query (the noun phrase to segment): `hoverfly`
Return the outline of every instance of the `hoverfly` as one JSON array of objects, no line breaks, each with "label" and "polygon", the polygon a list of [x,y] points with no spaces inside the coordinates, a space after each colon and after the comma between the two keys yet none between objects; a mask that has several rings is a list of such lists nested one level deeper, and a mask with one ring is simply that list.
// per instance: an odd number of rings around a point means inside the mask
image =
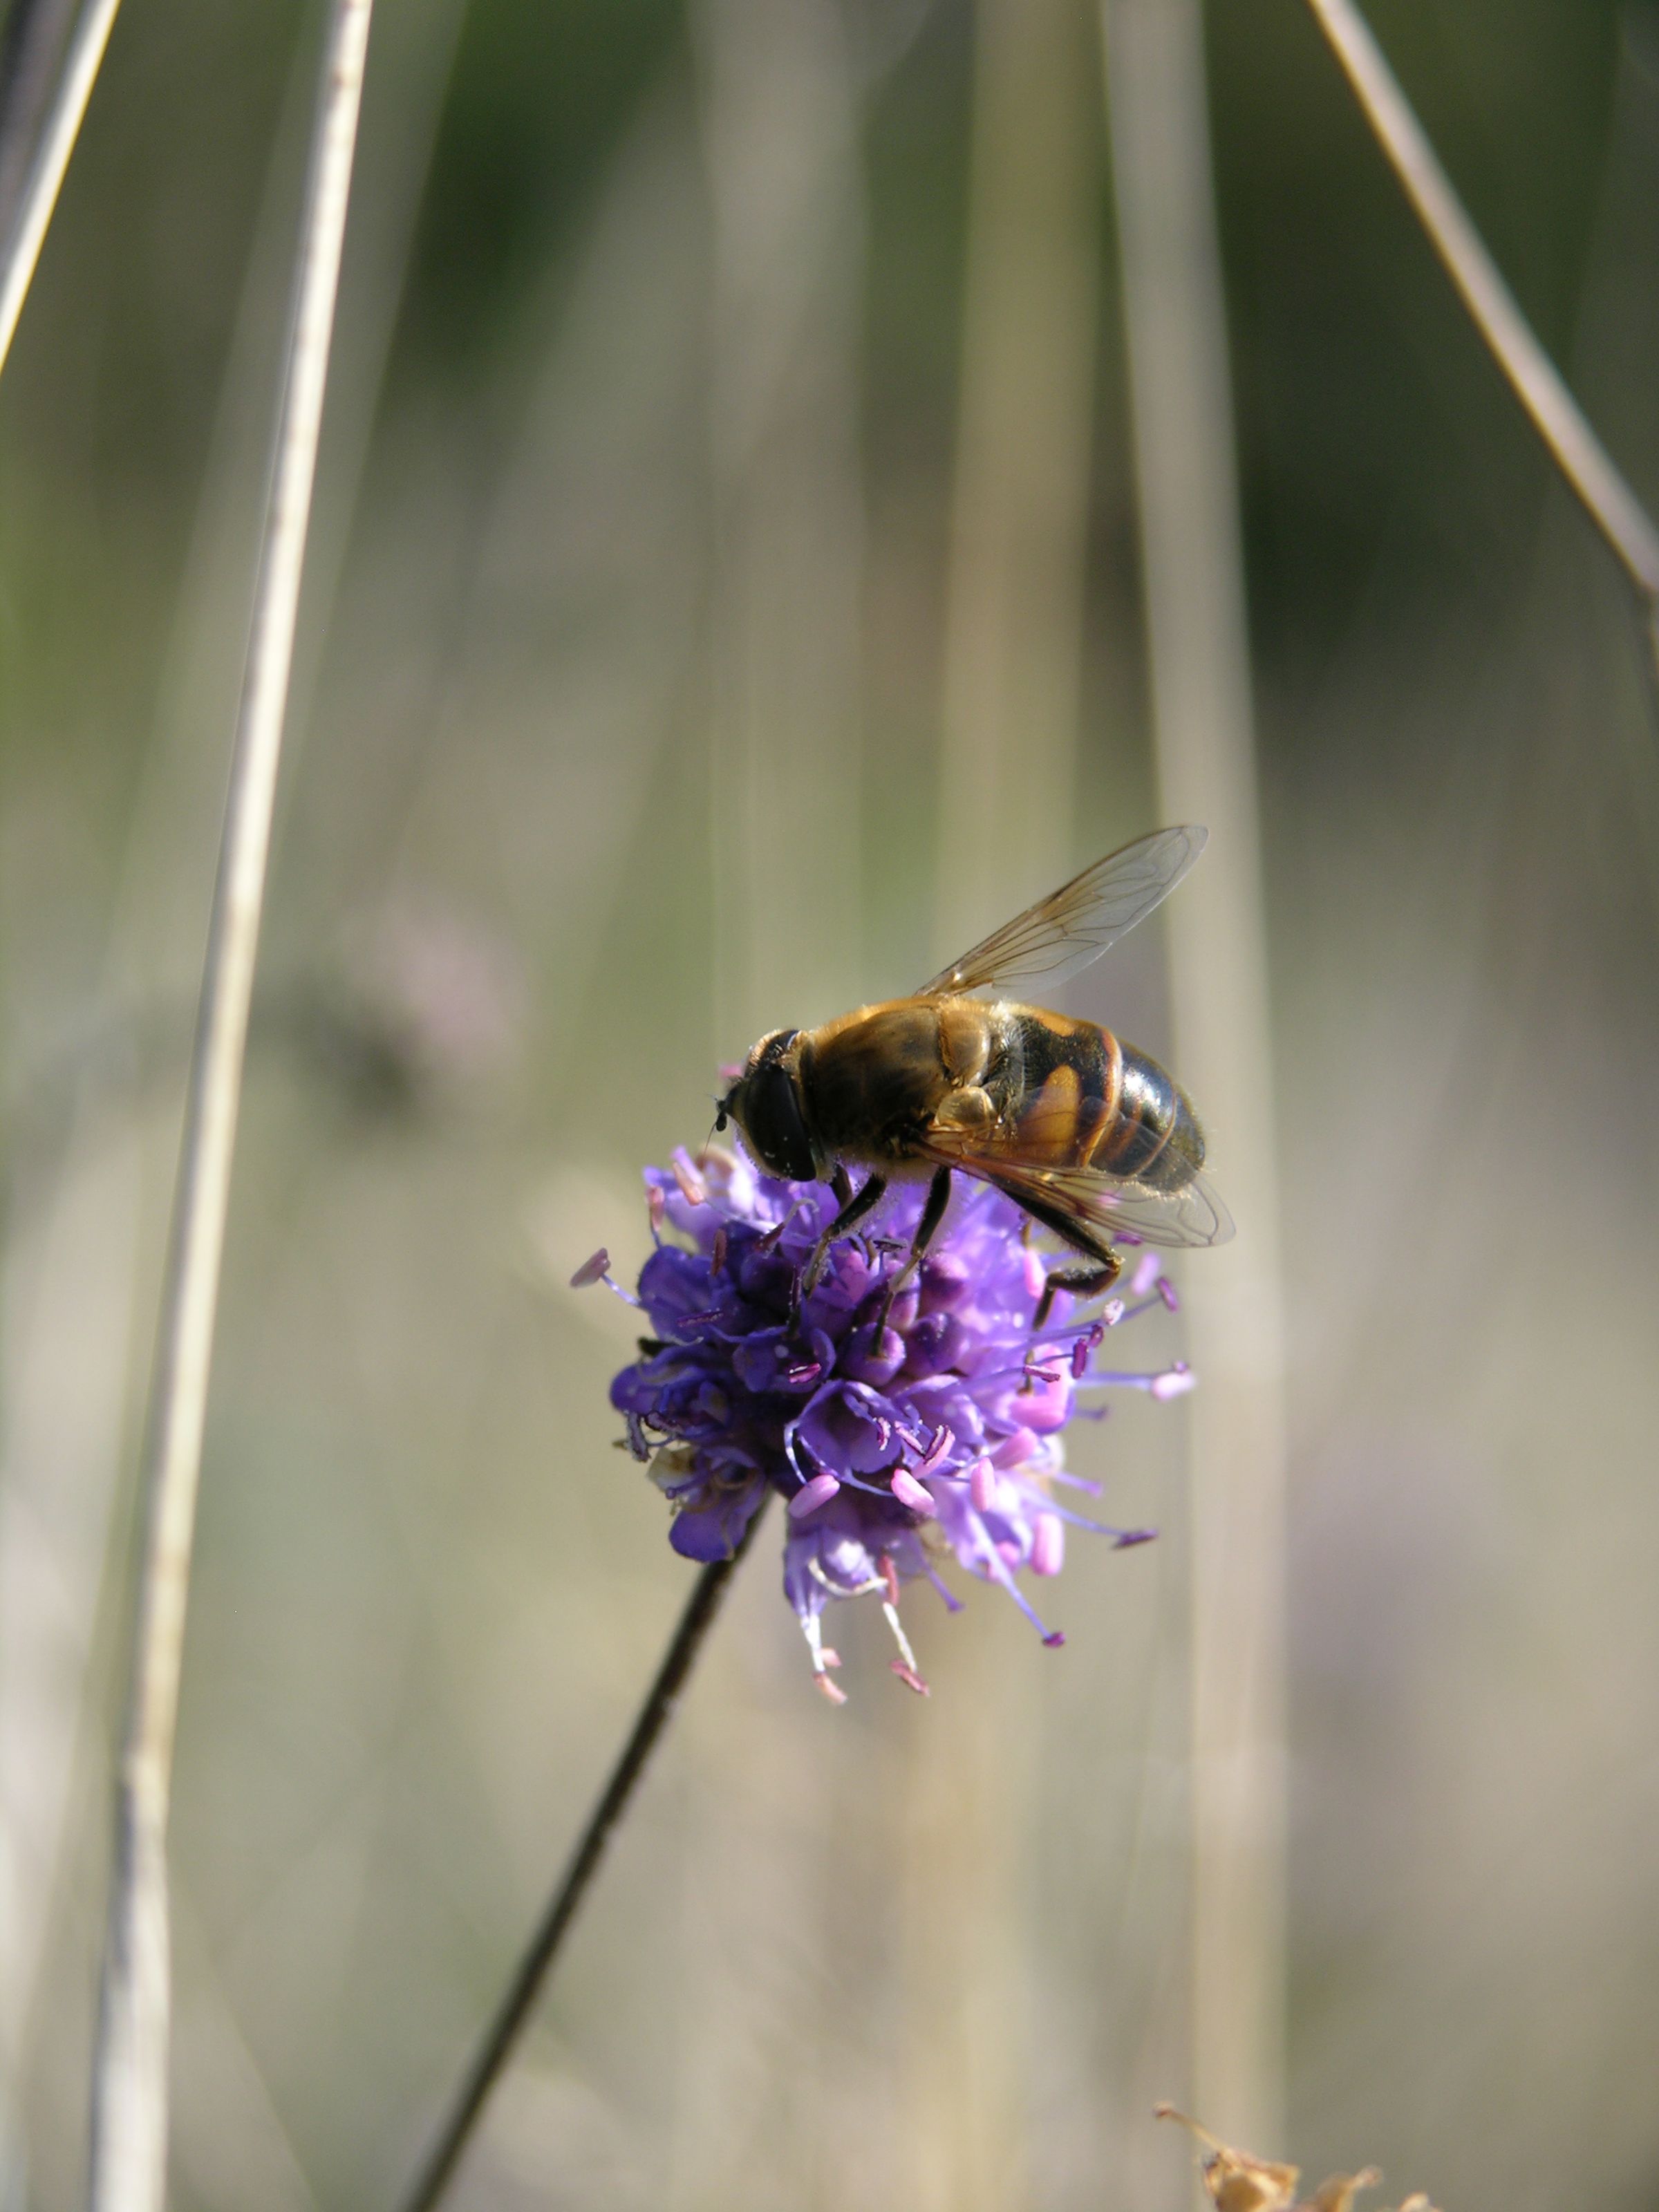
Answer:
[{"label": "hoverfly", "polygon": [[[996,931],[908,997],[860,1008],[814,1030],[777,1030],[758,1040],[718,1109],[717,1128],[734,1121],[762,1167],[787,1180],[830,1180],[841,1206],[805,1270],[805,1288],[817,1282],[830,1243],[869,1214],[894,1180],[932,1180],[906,1264],[888,1291],[887,1308],[916,1267],[945,1215],[955,1172],[990,1182],[1082,1256],[1050,1272],[1033,1326],[1041,1328],[1059,1290],[1089,1297],[1107,1289],[1121,1269],[1115,1236],[1165,1247],[1214,1245],[1232,1236],[1232,1221],[1202,1174],[1206,1140],[1187,1094],[1154,1060],[1105,1029],[1003,994],[1023,986],[1058,984],[1091,963],[1156,908],[1194,862],[1207,839],[1203,827],[1179,825],[1146,836],[1101,860]],[[847,1170],[868,1170],[856,1191]]]}]

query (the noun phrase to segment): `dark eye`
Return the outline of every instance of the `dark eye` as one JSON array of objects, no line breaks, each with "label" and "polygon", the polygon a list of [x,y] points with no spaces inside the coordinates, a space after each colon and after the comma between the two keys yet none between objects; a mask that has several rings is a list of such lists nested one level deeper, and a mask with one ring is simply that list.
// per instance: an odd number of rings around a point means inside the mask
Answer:
[{"label": "dark eye", "polygon": [[775,1064],[759,1067],[749,1079],[744,1118],[747,1134],[763,1164],[774,1173],[791,1180],[809,1181],[815,1177],[815,1162],[803,1121],[798,1090],[787,1070]]}]

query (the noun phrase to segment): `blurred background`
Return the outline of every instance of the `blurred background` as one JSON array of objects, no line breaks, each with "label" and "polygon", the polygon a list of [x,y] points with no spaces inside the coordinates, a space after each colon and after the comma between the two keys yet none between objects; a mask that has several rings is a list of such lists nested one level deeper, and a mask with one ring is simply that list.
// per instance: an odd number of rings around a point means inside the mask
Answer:
[{"label": "blurred background", "polygon": [[[398,0],[372,46],[208,1429],[173,1835],[177,1990],[173,2200],[179,2208],[392,2205],[582,1817],[687,1584],[656,1492],[623,1455],[605,1389],[629,1316],[562,1286],[601,1243],[629,1269],[647,1249],[637,1170],[707,1132],[718,1066],[761,1030],[902,988],[1157,811],[1121,287],[1097,9],[1087,0]],[[1282,2141],[1316,2175],[1371,2160],[1448,2211],[1659,2207],[1659,774],[1654,714],[1619,581],[1463,319],[1295,0],[1217,0],[1208,74],[1251,643],[1281,1194],[1288,1424],[1288,2107]],[[0,395],[0,2204],[69,2206],[79,2190],[139,1428],[275,390],[322,12],[313,0],[123,11]],[[1189,2151],[1149,2110],[1188,2093],[1188,1401],[1079,1427],[1112,1515],[1161,1541],[1121,1556],[1079,1543],[1056,1589],[1062,1655],[989,1594],[914,1619],[930,1704],[885,1671],[880,1619],[838,1620],[845,1711],[812,1694],[764,1535],[456,2195],[477,2208],[999,2207],[1004,2212],[1190,2202]],[[1370,17],[1524,305],[1650,510],[1659,501],[1659,7],[1652,0],[1375,0]],[[1078,987],[1077,1008],[1170,1052],[1158,928]]]}]

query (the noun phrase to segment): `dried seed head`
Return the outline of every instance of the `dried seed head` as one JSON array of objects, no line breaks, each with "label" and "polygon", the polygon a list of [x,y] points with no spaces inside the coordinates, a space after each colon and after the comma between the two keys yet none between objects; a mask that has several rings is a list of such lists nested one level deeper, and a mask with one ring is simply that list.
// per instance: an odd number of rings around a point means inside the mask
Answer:
[{"label": "dried seed head", "polygon": [[[1200,2171],[1207,2193],[1220,2212],[1351,2212],[1357,2192],[1376,2186],[1382,2178],[1378,2168],[1368,2166],[1353,2174],[1329,2176],[1306,2202],[1297,2199],[1298,2167],[1260,2160],[1223,2142],[1198,2123],[1165,2102],[1155,2107],[1155,2117],[1173,2119],[1188,2128],[1204,2147],[1200,2153]],[[1399,2208],[1399,2212],[1435,2212],[1426,2197],[1417,2193]]]}]

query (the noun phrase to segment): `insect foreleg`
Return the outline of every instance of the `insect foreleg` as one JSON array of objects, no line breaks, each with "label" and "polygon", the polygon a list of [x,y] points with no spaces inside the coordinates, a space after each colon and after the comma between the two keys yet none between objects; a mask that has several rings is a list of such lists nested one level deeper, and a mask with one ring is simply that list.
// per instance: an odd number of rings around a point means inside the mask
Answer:
[{"label": "insect foreleg", "polygon": [[838,1213],[821,1236],[801,1279],[803,1295],[809,1294],[817,1285],[831,1242],[846,1232],[875,1207],[886,1191],[885,1179],[873,1172],[857,1192],[851,1192],[843,1170],[837,1166],[833,1187],[842,1204]]},{"label": "insect foreleg", "polygon": [[940,1225],[951,1196],[951,1169],[943,1165],[935,1170],[907,1259],[888,1287],[877,1326],[878,1343],[899,1292],[915,1274],[927,1248]]}]

